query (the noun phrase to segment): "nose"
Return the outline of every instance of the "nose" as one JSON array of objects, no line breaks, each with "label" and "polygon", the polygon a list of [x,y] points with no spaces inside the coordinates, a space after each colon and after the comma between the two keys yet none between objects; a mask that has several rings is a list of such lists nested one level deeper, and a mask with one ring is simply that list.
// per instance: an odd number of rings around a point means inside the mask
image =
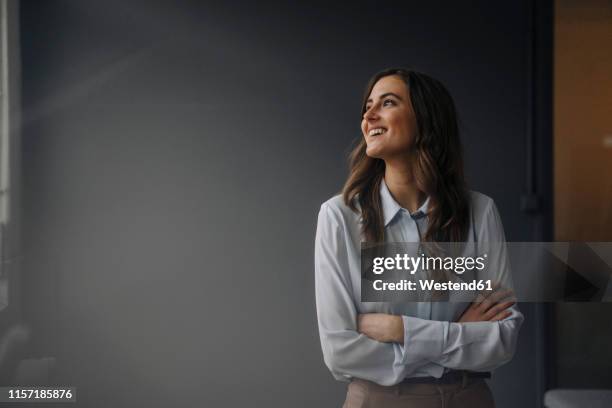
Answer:
[{"label": "nose", "polygon": [[363,117],[366,121],[372,121],[377,119],[378,117],[375,105],[372,106],[364,112]]}]

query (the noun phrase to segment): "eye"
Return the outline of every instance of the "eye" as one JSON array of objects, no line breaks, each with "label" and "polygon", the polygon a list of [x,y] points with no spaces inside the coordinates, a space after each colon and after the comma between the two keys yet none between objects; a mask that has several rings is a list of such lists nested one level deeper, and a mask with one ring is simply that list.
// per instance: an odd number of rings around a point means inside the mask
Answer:
[{"label": "eye", "polygon": [[395,101],[391,99],[385,99],[383,102],[383,106],[391,106],[395,105]]}]

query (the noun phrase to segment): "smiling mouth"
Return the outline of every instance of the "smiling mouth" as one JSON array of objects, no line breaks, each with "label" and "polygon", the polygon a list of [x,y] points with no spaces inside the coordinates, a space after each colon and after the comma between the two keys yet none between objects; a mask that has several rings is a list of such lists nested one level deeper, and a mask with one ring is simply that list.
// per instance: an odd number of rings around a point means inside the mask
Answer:
[{"label": "smiling mouth", "polygon": [[368,133],[368,136],[377,136],[382,134],[386,132],[388,130],[385,128],[373,128],[375,129],[371,129]]}]

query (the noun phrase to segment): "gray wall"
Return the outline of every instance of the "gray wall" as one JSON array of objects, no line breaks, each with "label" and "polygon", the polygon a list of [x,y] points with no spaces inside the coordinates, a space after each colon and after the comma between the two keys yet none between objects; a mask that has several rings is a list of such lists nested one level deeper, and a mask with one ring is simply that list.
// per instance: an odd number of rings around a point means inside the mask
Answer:
[{"label": "gray wall", "polygon": [[[316,217],[320,203],[336,193],[344,182],[348,146],[359,134],[359,106],[363,88],[370,74],[390,65],[410,65],[441,79],[453,93],[462,118],[470,186],[496,199],[510,240],[531,239],[535,222],[518,208],[523,187],[527,90],[528,2],[403,2],[399,4],[356,3],[294,6],[242,1],[232,5],[195,1],[22,1],[23,107],[23,317],[34,329],[33,355],[56,357],[59,382],[77,385],[83,407],[169,406],[277,406],[340,406],[346,387],[333,381],[322,361],[315,317],[312,260]],[[521,336],[517,358],[492,380],[500,408],[536,402],[534,322],[529,317]]]}]

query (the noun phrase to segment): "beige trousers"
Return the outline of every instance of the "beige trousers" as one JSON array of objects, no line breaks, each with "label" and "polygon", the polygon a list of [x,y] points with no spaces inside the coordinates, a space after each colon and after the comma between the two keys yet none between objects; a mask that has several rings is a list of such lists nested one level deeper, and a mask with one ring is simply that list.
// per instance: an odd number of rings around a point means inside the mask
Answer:
[{"label": "beige trousers", "polygon": [[392,386],[382,386],[366,380],[354,379],[349,385],[346,400],[342,408],[481,408],[494,408],[495,406],[492,394],[484,379],[470,379],[453,384],[400,384]]}]

